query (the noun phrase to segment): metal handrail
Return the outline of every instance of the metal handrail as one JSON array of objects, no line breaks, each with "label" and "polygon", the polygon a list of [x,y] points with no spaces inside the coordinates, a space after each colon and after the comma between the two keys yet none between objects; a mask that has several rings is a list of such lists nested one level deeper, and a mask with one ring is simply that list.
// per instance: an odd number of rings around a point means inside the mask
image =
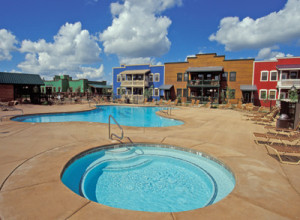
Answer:
[{"label": "metal handrail", "polygon": [[13,111],[21,111],[22,114],[6,115],[5,115],[0,118],[1,123],[2,121],[2,119],[6,117],[11,117],[20,115],[24,115],[24,113],[22,109],[14,108]]},{"label": "metal handrail", "polygon": [[[113,140],[112,139],[113,136],[119,139],[120,140],[122,140],[124,136],[124,132],[122,128],[112,115],[109,115],[109,139]],[[121,131],[122,133],[121,137],[120,137],[114,133],[111,134],[111,127],[110,129],[111,125],[111,118],[112,118]]]}]

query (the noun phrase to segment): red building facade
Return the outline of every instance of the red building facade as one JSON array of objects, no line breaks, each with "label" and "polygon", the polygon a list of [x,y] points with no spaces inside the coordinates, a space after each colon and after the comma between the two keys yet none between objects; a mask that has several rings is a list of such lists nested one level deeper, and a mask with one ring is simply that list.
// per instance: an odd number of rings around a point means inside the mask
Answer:
[{"label": "red building facade", "polygon": [[300,57],[291,57],[287,58],[277,58],[277,60],[265,61],[254,61],[253,85],[256,85],[257,91],[255,94],[254,104],[260,106],[265,106],[267,107],[275,105],[277,100],[289,100],[289,90],[293,88],[300,90]]}]

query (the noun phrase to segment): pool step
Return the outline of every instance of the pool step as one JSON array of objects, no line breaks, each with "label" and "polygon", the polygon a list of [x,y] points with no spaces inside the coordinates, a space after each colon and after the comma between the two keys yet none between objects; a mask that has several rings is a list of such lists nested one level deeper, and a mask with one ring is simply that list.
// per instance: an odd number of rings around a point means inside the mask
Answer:
[{"label": "pool step", "polygon": [[116,161],[112,161],[109,163],[110,164],[101,170],[105,171],[113,171],[128,170],[132,169],[146,165],[151,162],[151,160],[143,158],[139,158],[135,157],[136,158],[132,158],[125,160]]}]

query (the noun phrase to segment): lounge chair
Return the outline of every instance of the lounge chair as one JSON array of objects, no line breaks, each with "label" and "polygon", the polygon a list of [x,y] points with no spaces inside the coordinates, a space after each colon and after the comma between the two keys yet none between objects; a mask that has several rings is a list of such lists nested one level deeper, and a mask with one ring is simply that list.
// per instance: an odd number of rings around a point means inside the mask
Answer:
[{"label": "lounge chair", "polygon": [[0,106],[2,111],[10,111],[19,110],[14,106],[17,105],[17,102],[15,101],[10,101],[6,103],[2,102],[0,102]]},{"label": "lounge chair", "polygon": [[295,129],[282,128],[278,128],[274,126],[266,126],[263,128],[267,129],[268,133],[273,133],[281,135],[292,134],[296,134],[294,133],[300,132],[299,130],[300,128],[300,121],[297,126],[296,125]]},{"label": "lounge chair", "polygon": [[198,100],[195,102],[195,106],[193,107],[199,107],[200,100]]},{"label": "lounge chair", "polygon": [[159,105],[162,105],[163,101],[163,99],[160,99],[158,103],[155,104]]},{"label": "lounge chair", "polygon": [[192,107],[194,106],[195,100],[193,99],[190,104],[189,106]]},{"label": "lounge chair", "polygon": [[266,144],[271,145],[275,143],[277,143],[282,144],[286,146],[291,145],[297,145],[300,141],[300,132],[297,133],[292,135],[285,135],[267,134],[254,132],[253,134],[254,138],[254,142],[259,145],[260,144]]},{"label": "lounge chair", "polygon": [[176,106],[178,103],[178,99],[175,99],[173,103],[171,101],[171,105]]},{"label": "lounge chair", "polygon": [[[297,149],[297,153],[293,152],[294,151],[292,147],[285,147],[283,148],[279,146],[275,145],[271,146],[269,145],[265,145],[265,147],[267,151],[270,156],[278,157],[279,162],[284,164],[295,165],[299,165],[300,163],[300,152],[299,154]],[[295,149],[299,148],[299,146],[295,148]],[[282,153],[282,149],[284,149],[283,151]]]}]

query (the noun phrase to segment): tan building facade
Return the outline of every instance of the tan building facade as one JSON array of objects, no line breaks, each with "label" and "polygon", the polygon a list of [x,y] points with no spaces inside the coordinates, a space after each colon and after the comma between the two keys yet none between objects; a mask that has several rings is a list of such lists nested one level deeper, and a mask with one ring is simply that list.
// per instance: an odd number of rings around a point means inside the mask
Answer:
[{"label": "tan building facade", "polygon": [[236,103],[242,100],[244,103],[251,102],[253,98],[253,91],[251,91],[256,89],[252,86],[252,76],[254,59],[225,60],[225,56],[218,56],[214,53],[210,54],[198,54],[194,57],[188,57],[186,62],[179,62],[165,63],[165,84],[173,86],[176,95],[170,98],[174,99],[180,97],[184,100],[189,101],[193,99],[198,100],[203,103],[213,100],[216,103],[222,103],[225,99],[232,103]]}]

